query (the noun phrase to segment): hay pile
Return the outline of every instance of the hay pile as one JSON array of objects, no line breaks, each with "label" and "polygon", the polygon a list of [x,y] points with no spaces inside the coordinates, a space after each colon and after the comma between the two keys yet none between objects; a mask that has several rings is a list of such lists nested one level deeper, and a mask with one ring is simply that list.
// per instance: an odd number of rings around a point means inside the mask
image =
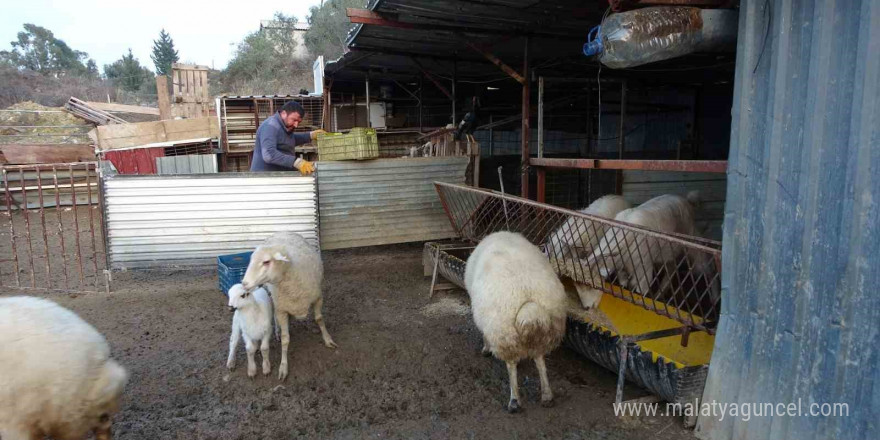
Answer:
[{"label": "hay pile", "polygon": [[[0,144],[55,144],[90,143],[91,141],[86,135],[95,125],[66,112],[62,107],[47,107],[31,102],[22,102],[9,107],[5,110],[28,110],[28,112],[12,112],[6,111],[0,112]],[[61,113],[37,113],[33,111],[52,111]]]}]

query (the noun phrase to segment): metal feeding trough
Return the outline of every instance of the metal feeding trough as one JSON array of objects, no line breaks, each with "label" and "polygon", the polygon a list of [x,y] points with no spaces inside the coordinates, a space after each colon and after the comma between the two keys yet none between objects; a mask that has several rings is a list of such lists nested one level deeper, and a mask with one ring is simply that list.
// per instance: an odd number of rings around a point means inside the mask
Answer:
[{"label": "metal feeding trough", "polygon": [[[423,257],[426,275],[432,276],[432,294],[440,276],[456,286],[464,288],[465,265],[469,255],[483,237],[497,231],[506,230],[520,233],[544,251],[554,268],[567,286],[587,287],[602,292],[599,304],[588,311],[573,306],[569,314],[565,343],[571,348],[602,366],[618,373],[617,403],[621,403],[624,379],[639,385],[668,402],[684,403],[701,397],[705,382],[714,341],[714,332],[720,308],[720,243],[693,237],[665,234],[612,220],[592,216],[488,190],[459,185],[434,182],[445,211],[462,240],[450,243],[429,242],[425,245]],[[599,243],[603,237],[613,240],[619,254],[613,262],[589,259],[591,244]],[[667,255],[666,264],[654,265],[649,255]],[[632,274],[625,273],[620,267],[651,268]]]}]

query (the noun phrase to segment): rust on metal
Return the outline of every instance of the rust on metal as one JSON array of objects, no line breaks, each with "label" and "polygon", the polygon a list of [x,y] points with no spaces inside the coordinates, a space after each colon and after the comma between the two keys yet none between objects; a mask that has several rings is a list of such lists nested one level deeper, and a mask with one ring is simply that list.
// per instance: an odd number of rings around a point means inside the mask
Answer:
[{"label": "rust on metal", "polygon": [[691,160],[643,160],[587,159],[531,158],[530,165],[536,167],[581,169],[635,170],[691,172],[727,173],[727,161]]},{"label": "rust on metal", "polygon": [[67,265],[68,261],[67,256],[62,215],[60,195],[58,178],[57,165],[52,164],[53,179],[53,183],[55,190],[55,196],[56,210],[58,225],[58,235],[60,240],[62,259],[63,263],[62,266],[65,283],[65,288],[69,289],[70,287],[68,270]]},{"label": "rust on metal", "polygon": [[[80,283],[84,285],[84,269],[82,261],[81,243],[79,231],[79,224],[78,217],[76,187],[75,188],[73,164],[69,164],[68,166],[70,185],[72,192],[72,210],[74,219],[75,227],[76,255],[76,259],[79,269],[80,279]],[[86,189],[90,191],[90,187]]]},{"label": "rust on metal", "polygon": [[41,223],[41,231],[43,240],[44,248],[47,281],[50,289],[53,287],[52,284],[51,258],[49,252],[47,228],[45,218],[42,178],[41,173],[42,169],[38,164],[35,168],[36,172],[40,219]]},{"label": "rust on metal", "polygon": [[31,287],[36,287],[35,274],[35,268],[33,248],[30,231],[31,227],[29,217],[29,213],[27,197],[27,191],[24,174],[24,169],[20,167],[19,171],[20,183],[22,195],[22,202],[20,206],[23,211],[26,225],[25,235],[28,243],[30,275],[31,281]]},{"label": "rust on metal", "polygon": [[14,201],[10,193],[8,173],[5,167],[2,171],[4,182],[4,187],[6,211],[9,222],[10,239],[13,256],[12,260],[14,264],[14,273],[17,288],[21,286],[20,275],[19,276],[20,271],[17,246],[16,243],[16,237],[13,218],[11,209]]},{"label": "rust on metal", "polygon": [[[529,178],[528,174],[530,151],[529,141],[530,133],[530,85],[528,81],[523,82],[522,101],[522,127],[521,134],[522,138],[521,147],[521,196],[527,200],[529,197]],[[523,76],[528,79],[528,62],[529,56],[528,52],[529,44],[529,36],[525,37],[523,64]]]},{"label": "rust on metal", "polygon": [[472,49],[483,56],[493,64],[499,68],[521,84],[526,84],[526,78],[517,72],[492,53],[484,48],[472,42],[462,38],[465,44]]}]

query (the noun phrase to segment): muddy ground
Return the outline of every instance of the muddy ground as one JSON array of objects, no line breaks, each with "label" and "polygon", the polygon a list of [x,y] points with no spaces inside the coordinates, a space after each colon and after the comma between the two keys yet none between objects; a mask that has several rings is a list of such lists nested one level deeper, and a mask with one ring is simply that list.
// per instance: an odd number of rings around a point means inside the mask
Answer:
[{"label": "muddy ground", "polygon": [[[681,419],[668,416],[615,418],[612,407],[616,376],[562,346],[546,360],[557,404],[552,408],[541,408],[537,372],[532,362],[522,362],[519,367],[525,412],[511,415],[502,410],[508,395],[507,371],[500,361],[480,356],[481,338],[468,315],[465,292],[452,292],[427,299],[429,280],[422,277],[421,244],[324,252],[326,271],[324,314],[330,332],[340,348],[333,350],[323,347],[317,327],[312,320],[291,323],[290,376],[284,383],[278,381],[279,344],[272,342],[272,376],[247,379],[243,343],[239,347],[237,370],[230,372],[225,368],[231,319],[214,271],[134,272],[114,274],[113,293],[62,294],[28,293],[48,297],[77,312],[106,335],[114,355],[131,373],[121,412],[114,418],[115,439],[253,439],[320,438],[347,439],[372,438],[456,439],[487,438],[546,439],[692,439],[692,432],[681,427]],[[646,395],[641,389],[627,387],[627,399]]]}]

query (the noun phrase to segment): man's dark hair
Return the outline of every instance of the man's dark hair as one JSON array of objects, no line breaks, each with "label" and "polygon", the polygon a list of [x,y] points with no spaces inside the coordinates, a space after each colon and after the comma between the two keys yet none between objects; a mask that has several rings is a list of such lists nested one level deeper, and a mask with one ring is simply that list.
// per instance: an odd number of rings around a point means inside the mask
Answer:
[{"label": "man's dark hair", "polygon": [[290,113],[295,112],[299,113],[301,117],[305,117],[305,111],[303,107],[298,102],[292,101],[288,101],[282,106],[280,110],[289,114]]}]

